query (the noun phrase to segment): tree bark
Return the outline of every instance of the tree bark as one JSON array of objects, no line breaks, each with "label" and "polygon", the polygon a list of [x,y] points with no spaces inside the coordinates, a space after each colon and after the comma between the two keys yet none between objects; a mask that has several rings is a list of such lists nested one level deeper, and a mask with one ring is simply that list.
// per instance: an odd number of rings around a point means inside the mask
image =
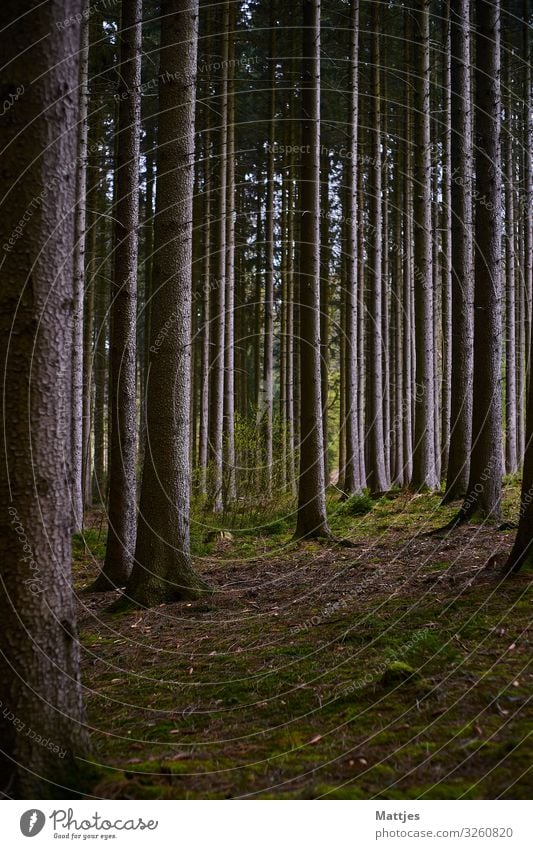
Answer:
[{"label": "tree bark", "polygon": [[35,799],[53,798],[79,782],[75,758],[85,757],[88,741],[84,721],[74,600],[71,584],[72,478],[71,459],[74,263],[77,150],[80,29],[76,22],[60,31],[55,22],[63,18],[81,16],[80,0],[34,5],[30,15],[22,15],[19,0],[6,0],[2,8],[5,26],[0,35],[1,54],[11,76],[23,93],[0,123],[0,146],[2,150],[0,240],[2,246],[0,298],[0,360],[2,375],[2,417],[9,423],[0,440],[0,609],[2,620],[0,651],[0,788],[4,798]]},{"label": "tree bark", "polygon": [[89,19],[87,15],[89,0],[84,0],[83,9],[84,17],[81,25],[80,42],[79,86],[78,90],[80,102],[79,113],[77,163],[77,199],[75,215],[74,308],[72,360],[73,397],[72,422],[72,459],[74,480],[72,494],[72,506],[75,526],[78,531],[83,525],[84,492],[83,481],[84,477],[83,468],[84,443],[83,439],[84,419],[84,314],[86,215],[87,154],[88,142],[88,69],[89,37]]},{"label": "tree bark", "polygon": [[296,538],[329,536],[326,512],[321,404],[319,285],[320,269],[319,247],[320,243],[320,192],[319,188],[320,170],[320,0],[303,0],[302,73],[302,145],[300,195],[301,227],[301,241],[299,287],[300,315],[300,386],[305,388],[300,397],[300,466]]},{"label": "tree bark", "polygon": [[473,412],[473,441],[468,491],[461,510],[461,518],[499,519],[500,511],[503,468],[501,374],[501,236],[500,104],[500,1],[476,0],[475,140],[475,173],[477,198],[475,220],[474,344]]},{"label": "tree bark", "polygon": [[218,165],[217,208],[214,230],[214,241],[213,262],[215,279],[211,289],[210,320],[211,340],[209,403],[209,450],[210,462],[208,491],[210,504],[214,513],[221,513],[224,507],[223,498],[223,453],[224,435],[223,431],[225,323],[226,231],[227,167],[228,82],[229,18],[229,3],[225,1],[222,11],[221,45],[222,61],[221,77],[219,82],[217,104],[220,122],[218,134],[217,167]]},{"label": "tree bark", "polygon": [[343,486],[343,493],[348,496],[361,491],[359,434],[358,343],[358,223],[358,124],[359,78],[358,58],[359,54],[359,0],[350,0],[349,51],[350,72],[349,83],[349,102],[348,109],[349,155],[346,161],[346,195],[345,256],[346,268],[345,279],[343,344],[344,386],[343,422],[345,431],[345,460]]},{"label": "tree bark", "polygon": [[136,393],[136,331],[139,204],[138,195],[140,139],[140,104],[142,16],[142,0],[123,0],[120,36],[120,75],[116,175],[117,185],[114,257],[111,310],[110,368],[111,372],[109,410],[111,421],[109,463],[108,530],[105,559],[101,573],[89,589],[93,592],[123,587],[130,576],[135,545],[136,507],[136,432],[137,416]]},{"label": "tree bark", "polygon": [[470,0],[451,0],[450,16],[451,38],[451,140],[450,153],[451,185],[451,261],[452,267],[451,376],[450,437],[444,504],[462,497],[466,494],[469,475],[472,427],[473,324],[472,209],[472,126],[471,103],[470,34]]},{"label": "tree bark", "polygon": [[[137,540],[134,567],[125,591],[126,598],[141,606],[153,606],[161,603],[196,598],[207,588],[193,570],[190,552],[189,530],[190,488],[189,445],[190,423],[189,419],[192,261],[192,205],[194,181],[194,131],[198,18],[198,0],[163,0],[161,7],[162,30],[161,34],[156,209],[154,228],[154,254],[151,341],[151,356],[147,384],[147,446],[143,468]],[[169,314],[173,321],[171,332],[167,334]],[[179,53],[175,49],[176,44],[182,45]]]},{"label": "tree bark", "polygon": [[225,338],[224,361],[224,467],[225,471],[224,492],[224,503],[228,504],[236,499],[235,454],[235,326],[234,318],[235,304],[235,116],[234,67],[235,48],[233,31],[235,10],[232,3],[228,3],[228,97],[226,215],[226,257],[225,280]]},{"label": "tree bark", "polygon": [[416,14],[416,36],[415,49],[417,73],[417,83],[415,91],[415,102],[417,129],[415,137],[414,168],[414,243],[415,259],[414,278],[415,300],[415,338],[416,354],[415,377],[415,426],[412,485],[417,489],[435,489],[438,485],[435,462],[434,354],[431,198],[430,92],[430,0],[420,0],[415,4]]},{"label": "tree bark", "polygon": [[367,483],[373,493],[384,492],[389,488],[385,460],[383,406],[383,357],[382,320],[383,298],[382,266],[381,143],[380,62],[380,44],[379,7],[374,5],[370,48],[371,60],[371,100],[369,122],[371,142],[370,149],[371,161],[369,179],[369,271],[370,275],[369,298],[368,358],[367,367]]}]

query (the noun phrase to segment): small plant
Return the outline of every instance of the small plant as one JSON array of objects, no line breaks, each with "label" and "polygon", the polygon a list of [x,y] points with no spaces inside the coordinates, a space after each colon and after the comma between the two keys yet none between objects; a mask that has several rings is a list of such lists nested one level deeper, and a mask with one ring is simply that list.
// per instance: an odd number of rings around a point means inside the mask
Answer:
[{"label": "small plant", "polygon": [[370,512],[374,506],[374,502],[367,493],[364,493],[359,495],[353,495],[341,503],[337,511],[339,515],[354,516],[364,515]]}]

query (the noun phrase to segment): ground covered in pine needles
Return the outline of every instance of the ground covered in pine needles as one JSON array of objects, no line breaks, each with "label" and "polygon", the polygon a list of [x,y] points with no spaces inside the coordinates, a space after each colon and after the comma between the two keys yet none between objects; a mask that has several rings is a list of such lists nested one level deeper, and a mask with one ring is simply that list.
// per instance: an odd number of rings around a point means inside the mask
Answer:
[{"label": "ground covered in pine needles", "polygon": [[[103,768],[91,794],[107,799],[206,798],[367,799],[530,798],[533,788],[531,629],[531,572],[503,582],[499,570],[515,532],[473,524],[437,538],[423,535],[452,517],[453,507],[441,508],[439,496],[395,493],[378,501],[357,498],[341,506],[333,495],[329,504],[332,530],[359,544],[353,550],[315,543],[292,544],[293,518],[279,507],[260,525],[243,514],[218,521],[198,511],[192,524],[196,566],[215,591],[208,600],[119,614],[107,612],[114,595],[80,595],[79,624],[88,721],[93,731],[93,762]],[[105,532],[102,517],[94,512],[83,535],[75,538],[75,581],[80,592],[100,568]],[[519,491],[516,481],[507,483],[505,499],[505,518],[516,517]]]}]

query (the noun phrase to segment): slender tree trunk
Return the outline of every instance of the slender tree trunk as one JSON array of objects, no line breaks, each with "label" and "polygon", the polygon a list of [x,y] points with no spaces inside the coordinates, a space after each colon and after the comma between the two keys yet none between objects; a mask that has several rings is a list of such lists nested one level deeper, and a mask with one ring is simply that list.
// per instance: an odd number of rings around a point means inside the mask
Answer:
[{"label": "slender tree trunk", "polygon": [[330,296],[329,292],[330,284],[329,277],[330,271],[331,251],[329,227],[329,159],[327,154],[322,154],[321,159],[322,166],[320,171],[321,183],[320,254],[320,339],[321,361],[321,391],[324,465],[324,475],[326,488],[329,482],[328,429],[329,401],[329,355],[330,333]]},{"label": "slender tree trunk", "polygon": [[435,489],[439,485],[435,467],[434,409],[434,348],[431,202],[430,89],[430,0],[417,0],[415,29],[416,33],[415,51],[416,55],[417,79],[415,104],[417,129],[415,137],[414,206],[414,240],[415,262],[414,274],[415,300],[416,389],[415,400],[415,430],[412,484],[417,489]]},{"label": "slender tree trunk", "polygon": [[102,570],[89,591],[103,591],[124,586],[130,574],[135,545],[136,505],[136,323],[139,204],[138,195],[140,139],[140,107],[142,8],[142,0],[125,0],[122,4],[121,30],[119,108],[116,173],[117,187],[113,283],[112,287],[110,361],[111,376],[109,401],[111,422],[109,466],[108,530],[105,559]]},{"label": "slender tree trunk", "polygon": [[379,7],[374,5],[370,48],[371,54],[371,100],[369,122],[371,139],[370,154],[372,159],[369,178],[369,266],[370,280],[369,303],[369,336],[367,374],[367,396],[368,400],[367,419],[367,483],[372,492],[385,492],[389,486],[386,470],[384,442],[383,400],[383,356],[382,323],[383,296],[382,267],[381,142],[380,61],[380,44]]},{"label": "slender tree trunk", "polygon": [[263,384],[261,418],[264,443],[264,481],[267,493],[271,493],[273,457],[273,354],[274,332],[274,234],[275,162],[274,148],[276,128],[276,37],[275,0],[270,0],[270,123],[269,134],[270,142],[268,150],[267,165],[265,240],[265,258],[266,262],[265,277],[264,322]]},{"label": "slender tree trunk", "polygon": [[210,317],[211,341],[209,401],[209,431],[210,465],[209,498],[213,512],[218,513],[223,511],[223,429],[225,324],[226,230],[228,98],[229,2],[225,1],[222,11],[221,45],[222,49],[222,67],[218,90],[217,105],[220,123],[218,134],[217,164],[218,168],[217,205],[215,228],[215,243],[214,256],[215,280],[211,292],[211,312]]},{"label": "slender tree trunk", "polygon": [[450,438],[446,487],[444,504],[466,495],[469,476],[472,427],[473,320],[472,231],[472,141],[470,43],[470,0],[451,0],[450,18],[451,36],[451,141],[450,158],[451,180],[451,232],[452,294],[451,377]]},{"label": "slender tree trunk", "polygon": [[[84,507],[89,508],[93,503],[92,486],[93,481],[92,472],[92,447],[91,443],[93,400],[93,377],[92,373],[95,295],[95,289],[98,273],[98,221],[97,214],[91,212],[87,235],[87,243],[86,250],[88,257],[86,268],[87,289],[85,298],[84,313],[83,375],[83,437],[82,470],[82,487]],[[94,206],[97,171],[94,163],[91,171],[87,197],[89,203]]]},{"label": "slender tree trunk", "polygon": [[[286,389],[287,429],[287,448],[288,476],[292,494],[296,497],[297,491],[295,469],[295,427],[294,386],[295,379],[294,366],[294,322],[295,300],[295,265],[294,242],[295,196],[294,171],[294,156],[292,152],[289,158],[287,209],[287,329],[287,366]],[[291,103],[291,114],[292,116],[295,104]]]},{"label": "slender tree trunk", "polygon": [[452,364],[452,287],[451,229],[452,211],[451,189],[452,185],[451,174],[451,150],[452,138],[451,115],[451,66],[452,62],[451,39],[451,0],[447,0],[444,24],[444,42],[445,50],[443,55],[444,87],[444,116],[442,170],[442,255],[441,277],[442,297],[442,391],[441,436],[441,466],[440,481],[447,478],[450,435],[451,402],[452,384],[451,380]]},{"label": "slender tree trunk", "polygon": [[[357,311],[358,315],[357,330],[357,349],[358,435],[359,480],[361,488],[366,487],[367,483],[365,455],[365,399],[366,387],[365,312],[366,296],[365,287],[365,266],[364,243],[365,239],[364,222],[364,196],[363,169],[359,166],[357,176],[357,192],[359,216],[357,251],[357,278],[358,296]],[[358,130],[358,145],[359,163],[363,162],[361,134]]]},{"label": "slender tree trunk", "polygon": [[320,265],[319,249],[320,241],[320,192],[319,188],[320,168],[320,0],[303,0],[302,79],[302,143],[300,197],[301,223],[301,241],[299,287],[300,313],[300,385],[305,388],[300,397],[300,466],[296,539],[329,535],[326,512],[321,404],[319,287]]},{"label": "slender tree trunk", "polygon": [[359,0],[350,0],[349,53],[350,68],[348,118],[349,146],[349,155],[346,161],[346,197],[345,254],[346,258],[344,324],[342,331],[344,372],[345,377],[343,415],[346,448],[343,490],[347,496],[361,491],[359,435],[358,384],[358,210],[357,202],[358,182],[358,129],[359,71],[358,67],[359,21]]},{"label": "slender tree trunk", "polygon": [[393,324],[392,343],[394,347],[395,378],[394,385],[394,415],[392,429],[393,433],[394,447],[392,469],[392,482],[397,486],[404,486],[404,448],[403,444],[404,434],[404,422],[405,408],[404,397],[403,346],[404,348],[402,319],[403,301],[403,265],[402,242],[402,183],[398,149],[395,163],[394,186],[394,242],[395,248],[393,266],[393,281],[392,302]]},{"label": "slender tree trunk", "polygon": [[505,202],[505,365],[505,457],[506,473],[515,474],[518,465],[517,454],[517,409],[516,376],[516,314],[515,291],[515,229],[514,212],[515,200],[513,166],[513,135],[511,85],[511,77],[509,67],[509,59],[507,59],[507,82],[508,94],[506,100],[506,132],[503,140],[505,188],[504,194]]},{"label": "slender tree trunk", "polygon": [[[83,354],[84,350],[84,299],[85,277],[86,201],[88,128],[88,63],[89,41],[89,18],[84,14],[80,38],[79,120],[76,183],[77,199],[75,210],[76,237],[74,271],[74,305],[72,363],[73,395],[72,424],[72,460],[74,480],[72,495],[72,505],[75,527],[79,530],[83,524],[83,446],[84,370]],[[88,0],[84,0],[84,13],[88,8]]]},{"label": "slender tree trunk", "polygon": [[[152,606],[165,602],[198,597],[207,587],[192,569],[189,536],[190,478],[189,459],[189,417],[192,265],[192,207],[194,180],[194,130],[198,17],[198,0],[162,0],[160,66],[156,209],[154,233],[154,289],[152,301],[151,356],[148,378],[147,414],[147,447],[143,469],[135,563],[124,595],[138,605]],[[173,330],[159,347],[155,344],[162,336],[169,314],[175,317]],[[175,48],[176,43],[182,46],[178,53]]]},{"label": "slender tree trunk", "polygon": [[[22,14],[19,0],[6,0],[2,7],[4,27],[0,35],[1,56],[18,88],[24,91],[0,126],[1,167],[0,172],[0,243],[3,247],[0,269],[0,360],[2,375],[2,420],[9,423],[0,440],[0,609],[2,620],[0,649],[0,787],[3,798],[46,799],[80,781],[76,759],[85,757],[87,745],[79,670],[79,652],[71,578],[72,486],[71,454],[74,279],[75,229],[73,211],[80,198],[76,193],[80,29],[76,22],[60,31],[55,22],[65,17],[81,20],[80,0],[35,5],[29,15]],[[41,743],[50,740],[54,747]]]},{"label": "slender tree trunk", "polygon": [[[209,398],[209,370],[210,338],[211,240],[211,178],[210,155],[210,110],[208,102],[206,110],[206,127],[204,135],[204,166],[203,199],[204,222],[203,231],[203,266],[202,305],[201,366],[200,389],[200,411],[198,463],[199,467],[199,490],[202,497],[207,494],[208,434]],[[209,85],[207,95],[209,99]]]},{"label": "slender tree trunk", "polygon": [[403,466],[404,484],[409,485],[412,479],[413,461],[413,418],[412,414],[413,384],[413,369],[412,346],[413,327],[412,294],[412,241],[413,228],[412,219],[412,158],[410,144],[412,122],[409,115],[410,97],[407,92],[407,107],[405,117],[405,143],[402,147],[403,154],[402,163],[404,170],[404,188],[403,255],[403,356],[404,391],[403,396],[403,421],[404,425],[403,442],[404,453],[403,458]]},{"label": "slender tree trunk", "polygon": [[226,255],[225,284],[225,340],[224,363],[224,447],[225,487],[224,504],[236,500],[235,458],[235,330],[234,325],[235,293],[235,117],[234,68],[235,49],[233,32],[235,24],[234,20],[235,8],[230,2],[228,17],[228,109],[227,142]]}]

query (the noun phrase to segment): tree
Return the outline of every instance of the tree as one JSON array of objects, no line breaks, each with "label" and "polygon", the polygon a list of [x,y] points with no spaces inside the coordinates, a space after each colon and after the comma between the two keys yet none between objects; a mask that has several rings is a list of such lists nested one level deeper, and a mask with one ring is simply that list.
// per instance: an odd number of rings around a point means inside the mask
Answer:
[{"label": "tree", "polygon": [[345,429],[345,452],[343,490],[347,496],[361,491],[362,483],[360,473],[358,421],[358,288],[358,213],[357,202],[358,96],[359,0],[351,0],[350,5],[349,49],[350,63],[348,123],[349,139],[349,155],[346,161],[347,177],[346,181],[347,209],[346,240],[345,308],[343,335],[345,385],[344,390],[345,397],[343,422]]},{"label": "tree", "polygon": [[501,215],[500,125],[501,121],[500,82],[500,1],[476,0],[475,137],[475,174],[477,202],[475,216],[474,289],[474,354],[472,450],[468,490],[461,512],[461,518],[481,517],[497,520],[500,514],[502,478],[502,456],[501,336]]},{"label": "tree", "polygon": [[269,137],[270,141],[267,158],[266,194],[265,247],[266,271],[265,276],[264,315],[264,345],[261,406],[259,411],[264,439],[264,448],[265,480],[267,491],[270,491],[272,480],[273,452],[273,357],[274,335],[274,264],[275,244],[274,240],[275,158],[274,150],[276,126],[276,33],[275,0],[270,0],[270,43],[269,110],[270,114],[269,129]]},{"label": "tree", "polygon": [[[72,484],[71,455],[73,286],[75,241],[74,220],[79,110],[79,25],[57,28],[56,21],[82,15],[79,0],[34,6],[30,15],[22,15],[19,0],[6,0],[3,6],[2,55],[17,85],[9,115],[0,122],[1,169],[0,174],[1,215],[0,358],[2,373],[2,416],[10,425],[3,430],[0,454],[0,608],[2,616],[0,655],[0,779],[3,796],[19,798],[48,798],[54,785],[69,786],[76,757],[85,755],[87,744],[79,670],[79,653],[70,571],[72,516],[69,490]],[[39,742],[47,738],[65,751],[61,756]]]},{"label": "tree", "polygon": [[225,443],[224,462],[225,475],[224,490],[224,503],[230,503],[236,498],[235,441],[235,261],[235,85],[234,76],[235,54],[235,43],[233,31],[235,26],[235,7],[228,3],[228,72],[227,143],[226,214],[225,218],[226,228],[225,308],[224,390],[224,419],[223,426]]},{"label": "tree", "polygon": [[435,489],[438,485],[435,463],[434,355],[431,217],[430,76],[430,0],[421,0],[415,4],[417,29],[415,45],[417,73],[418,77],[415,92],[416,126],[414,164],[414,262],[416,370],[415,375],[416,388],[415,399],[415,425],[412,485],[419,489]]},{"label": "tree", "polygon": [[300,385],[306,389],[300,395],[300,465],[296,538],[330,536],[326,513],[323,453],[320,353],[320,314],[319,295],[320,273],[320,232],[319,227],[320,205],[319,163],[320,147],[320,0],[303,0],[302,63],[302,142],[300,190],[301,236],[299,287],[300,315]]},{"label": "tree", "polygon": [[74,480],[72,495],[72,503],[75,525],[78,530],[83,526],[84,502],[84,455],[85,451],[84,434],[85,423],[84,416],[84,406],[86,402],[84,376],[84,312],[86,212],[87,160],[88,134],[88,67],[89,37],[88,0],[84,0],[83,5],[84,18],[81,27],[80,50],[80,74],[78,93],[80,98],[76,182],[77,201],[75,213],[74,308],[72,362],[73,395],[72,400],[72,460]]},{"label": "tree", "polygon": [[108,518],[108,533],[105,558],[101,573],[89,589],[94,593],[124,586],[130,574],[135,545],[136,507],[136,350],[137,272],[139,208],[140,94],[141,70],[142,0],[124,0],[121,9],[120,45],[119,102],[117,137],[115,239],[111,308],[110,371],[110,432]]},{"label": "tree", "polygon": [[451,148],[450,152],[451,186],[451,261],[452,280],[450,436],[446,488],[443,501],[447,503],[465,495],[469,476],[472,424],[473,324],[472,302],[473,298],[472,235],[472,136],[470,46],[470,0],[451,0],[450,10],[451,46]]},{"label": "tree", "polygon": [[474,336],[472,445],[469,479],[466,496],[458,513],[444,528],[450,529],[474,517],[496,521],[500,515],[503,469],[502,407],[501,384],[502,327],[501,304],[501,169],[500,146],[501,112],[500,81],[500,9],[498,1],[476,0],[476,58],[474,103],[475,111],[475,181],[476,191],[474,253]]},{"label": "tree", "polygon": [[220,121],[218,132],[217,159],[218,178],[216,202],[216,219],[214,223],[214,239],[213,260],[215,280],[211,290],[210,315],[210,349],[209,418],[209,442],[210,466],[209,497],[213,512],[220,513],[223,509],[223,424],[225,347],[226,235],[228,94],[229,20],[229,0],[222,6],[221,49],[222,58],[221,67],[221,75],[218,86],[217,109]]},{"label": "tree", "polygon": [[[190,420],[189,400],[190,392],[192,256],[192,203],[194,183],[194,134],[198,16],[198,0],[163,0],[161,7],[161,39],[159,81],[159,132],[157,158],[156,209],[154,227],[154,253],[150,359],[147,380],[147,429],[134,566],[125,591],[126,598],[141,606],[195,598],[208,588],[192,568],[189,533],[190,483],[189,456]],[[172,333],[166,332],[169,314],[172,318]]]},{"label": "tree", "polygon": [[[504,570],[510,574],[515,573],[525,566],[530,566],[533,561],[533,383],[530,378],[528,388],[526,418],[526,442],[522,480],[520,509],[517,534],[511,551]],[[530,291],[528,287],[531,283],[531,202],[532,198],[531,165],[533,130],[531,115],[531,54],[529,24],[527,20],[527,7],[524,3],[523,42],[523,51],[525,62],[525,82],[523,122],[525,165],[524,209],[525,217],[524,249],[526,286],[526,291]],[[533,336],[530,332],[529,362],[531,363],[533,354]]]},{"label": "tree", "polygon": [[380,41],[380,9],[376,4],[373,9],[370,44],[371,66],[371,101],[369,118],[371,159],[369,179],[369,271],[370,277],[368,303],[369,318],[368,345],[367,411],[367,483],[372,492],[385,492],[389,486],[385,462],[383,406],[383,352],[382,323],[383,299],[382,260],[382,215],[381,144]]}]

